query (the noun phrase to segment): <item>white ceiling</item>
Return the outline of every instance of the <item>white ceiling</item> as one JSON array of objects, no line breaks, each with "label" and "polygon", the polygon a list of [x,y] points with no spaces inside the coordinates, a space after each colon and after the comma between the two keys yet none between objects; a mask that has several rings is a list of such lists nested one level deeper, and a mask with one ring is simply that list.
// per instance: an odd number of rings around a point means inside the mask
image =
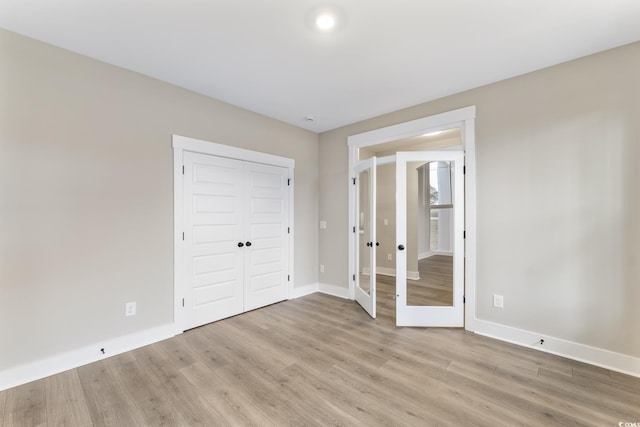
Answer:
[{"label": "white ceiling", "polygon": [[[309,14],[326,2],[312,0],[0,0],[0,27],[177,85],[315,132],[320,132],[632,42],[640,40],[640,0],[334,0],[341,20],[338,30],[331,33],[319,33],[309,23]],[[305,116],[315,116],[314,122],[305,121]]]}]

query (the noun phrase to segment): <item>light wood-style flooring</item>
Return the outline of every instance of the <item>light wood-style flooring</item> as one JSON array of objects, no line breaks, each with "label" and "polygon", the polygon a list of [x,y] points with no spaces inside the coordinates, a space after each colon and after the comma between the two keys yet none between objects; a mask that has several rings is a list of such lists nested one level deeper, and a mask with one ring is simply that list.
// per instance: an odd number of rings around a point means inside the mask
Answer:
[{"label": "light wood-style flooring", "polygon": [[320,294],[294,299],[191,330],[174,338],[22,386],[0,392],[0,425],[9,426],[252,426],[428,426],[432,425],[537,426],[563,425],[618,426],[618,422],[640,422],[640,379],[453,329],[397,328],[386,314],[373,321],[355,302]]},{"label": "light wood-style flooring", "polygon": [[[416,306],[450,306],[453,302],[453,257],[444,255],[436,255],[420,260],[418,264],[420,279],[416,280],[407,280],[407,305]],[[376,276],[376,284],[377,298],[393,297],[395,295],[396,277],[378,274]],[[369,292],[370,275],[360,274],[360,286],[365,292]]]}]

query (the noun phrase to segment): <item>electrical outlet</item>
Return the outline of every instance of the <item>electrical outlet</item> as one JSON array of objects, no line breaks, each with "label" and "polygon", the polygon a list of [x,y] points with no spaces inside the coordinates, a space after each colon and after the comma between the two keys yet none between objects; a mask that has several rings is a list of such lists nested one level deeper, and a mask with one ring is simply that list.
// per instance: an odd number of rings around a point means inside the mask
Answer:
[{"label": "electrical outlet", "polygon": [[136,302],[130,302],[125,304],[125,316],[132,316],[136,314]]},{"label": "electrical outlet", "polygon": [[388,218],[387,220],[386,217],[383,221],[383,223],[386,227],[389,223]]},{"label": "electrical outlet", "polygon": [[325,269],[325,266],[324,265],[320,265],[320,273],[324,273]]},{"label": "electrical outlet", "polygon": [[325,220],[321,220],[320,223],[320,229],[326,229],[327,227],[327,221]]},{"label": "electrical outlet", "polygon": [[392,254],[388,254],[387,259],[390,261],[392,261]]},{"label": "electrical outlet", "polygon": [[504,297],[501,295],[494,294],[493,297],[493,307],[498,308],[504,308]]}]

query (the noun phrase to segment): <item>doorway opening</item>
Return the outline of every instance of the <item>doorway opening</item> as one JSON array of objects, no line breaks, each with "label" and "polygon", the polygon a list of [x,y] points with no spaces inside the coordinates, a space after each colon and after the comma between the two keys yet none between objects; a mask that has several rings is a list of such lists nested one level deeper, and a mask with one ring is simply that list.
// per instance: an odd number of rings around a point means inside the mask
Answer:
[{"label": "doorway opening", "polygon": [[374,318],[379,311],[380,316],[390,317],[398,325],[425,326],[472,326],[463,318],[474,319],[473,305],[475,290],[475,254],[474,227],[475,221],[474,134],[475,106],[457,110],[349,137],[350,167],[353,183],[350,195],[350,222],[353,226],[353,234],[350,239],[350,295]]}]

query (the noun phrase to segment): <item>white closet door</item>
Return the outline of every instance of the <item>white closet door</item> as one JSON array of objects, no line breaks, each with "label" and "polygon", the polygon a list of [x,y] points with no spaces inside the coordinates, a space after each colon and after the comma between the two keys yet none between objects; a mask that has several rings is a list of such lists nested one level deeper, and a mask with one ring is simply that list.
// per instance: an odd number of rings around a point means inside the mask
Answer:
[{"label": "white closet door", "polygon": [[288,169],[281,167],[252,163],[245,163],[246,184],[245,191],[245,234],[250,246],[245,249],[245,256],[244,310],[247,311],[287,299],[289,260],[288,244],[289,208]]},{"label": "white closet door", "polygon": [[185,295],[186,330],[243,312],[243,258],[246,248],[237,246],[245,240],[243,225],[244,195],[245,183],[243,162],[208,155],[184,152],[184,267],[188,289]]}]

